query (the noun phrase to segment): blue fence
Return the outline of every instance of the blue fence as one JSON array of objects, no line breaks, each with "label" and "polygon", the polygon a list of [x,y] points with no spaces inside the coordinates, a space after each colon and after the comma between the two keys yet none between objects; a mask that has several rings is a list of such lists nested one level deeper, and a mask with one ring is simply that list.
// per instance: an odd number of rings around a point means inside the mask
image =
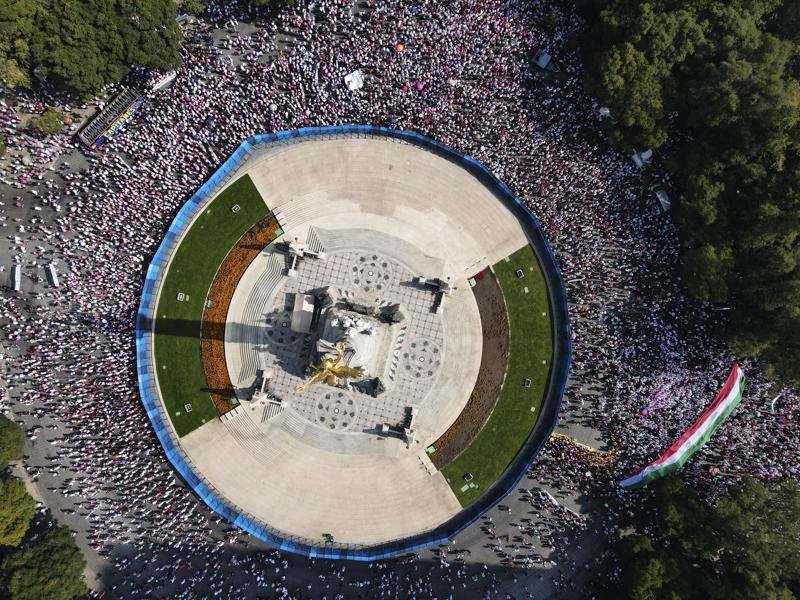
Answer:
[{"label": "blue fence", "polygon": [[[565,288],[560,271],[538,221],[514,194],[485,167],[477,161],[445,145],[415,133],[375,126],[347,125],[330,127],[315,127],[258,135],[246,139],[236,150],[181,208],[165,235],[148,268],[137,317],[136,337],[137,369],[141,400],[168,459],[185,481],[208,506],[243,530],[279,549],[311,557],[370,561],[388,558],[451,540],[516,488],[556,426],[571,360],[571,337]],[[260,146],[291,143],[314,138],[334,138],[342,136],[382,137],[413,144],[459,164],[493,191],[516,214],[524,228],[544,272],[548,288],[554,335],[554,358],[540,415],[532,433],[518,454],[498,480],[472,504],[435,529],[413,536],[372,546],[346,547],[334,544],[322,545],[281,532],[248,516],[221,497],[193,466],[190,458],[184,455],[163,411],[152,367],[152,327],[155,321],[157,294],[169,260],[182,234],[207,200],[232,179],[249,154]]]}]

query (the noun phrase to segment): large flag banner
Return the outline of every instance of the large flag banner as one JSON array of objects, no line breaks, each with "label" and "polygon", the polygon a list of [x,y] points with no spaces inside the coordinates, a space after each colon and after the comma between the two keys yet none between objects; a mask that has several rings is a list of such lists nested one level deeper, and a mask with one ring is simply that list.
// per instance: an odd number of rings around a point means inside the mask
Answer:
[{"label": "large flag banner", "polygon": [[646,485],[654,480],[680,469],[689,458],[706,443],[721,424],[731,413],[741,401],[743,389],[747,379],[743,371],[738,364],[734,364],[728,379],[709,407],[702,414],[698,419],[661,457],[638,470],[634,475],[622,481],[620,485],[625,488]]}]

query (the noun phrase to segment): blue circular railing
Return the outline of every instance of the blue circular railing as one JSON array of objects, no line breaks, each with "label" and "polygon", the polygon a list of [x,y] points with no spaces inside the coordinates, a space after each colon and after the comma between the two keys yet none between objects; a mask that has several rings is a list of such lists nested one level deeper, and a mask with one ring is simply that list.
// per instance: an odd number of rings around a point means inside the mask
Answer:
[{"label": "blue circular railing", "polygon": [[[518,198],[481,163],[445,145],[415,133],[382,127],[361,125],[344,125],[327,127],[312,127],[253,136],[245,140],[219,168],[184,204],[166,232],[147,270],[136,320],[136,356],[140,397],[149,419],[169,461],[187,484],[210,508],[250,534],[279,549],[311,557],[373,561],[411,552],[451,540],[514,490],[555,428],[567,380],[571,359],[571,337],[566,294],[560,270],[538,221]],[[251,518],[222,498],[194,469],[190,459],[184,455],[162,409],[152,365],[152,335],[158,290],[173,250],[203,203],[211,198],[219,187],[229,182],[250,153],[262,145],[282,144],[323,137],[328,139],[351,135],[383,137],[413,144],[457,163],[498,195],[519,219],[543,270],[547,285],[553,325],[553,361],[539,418],[524,445],[500,477],[473,503],[434,529],[412,536],[376,545],[351,547],[319,544],[280,532]]]}]

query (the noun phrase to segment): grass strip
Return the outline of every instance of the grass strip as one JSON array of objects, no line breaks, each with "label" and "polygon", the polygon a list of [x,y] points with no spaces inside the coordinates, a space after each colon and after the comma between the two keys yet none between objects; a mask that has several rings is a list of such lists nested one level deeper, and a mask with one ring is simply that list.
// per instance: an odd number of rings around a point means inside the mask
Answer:
[{"label": "grass strip", "polygon": [[[551,315],[545,278],[532,247],[525,246],[492,267],[503,292],[509,317],[510,351],[506,377],[497,403],[487,423],[472,443],[456,460],[441,470],[461,504],[466,506],[476,499],[497,480],[522,447],[536,423],[547,386],[553,356]],[[471,486],[462,491],[467,484],[463,476],[468,473],[472,475]],[[532,387],[523,387],[524,379],[531,379]],[[523,277],[517,277],[516,270],[522,270]]]},{"label": "grass strip", "polygon": [[[156,316],[154,343],[154,356],[161,396],[177,434],[182,437],[218,415],[209,393],[200,357],[201,324],[207,294],[218,268],[230,250],[247,230],[268,213],[268,208],[249,176],[245,175],[230,185],[213,200],[193,223],[176,250],[161,289]],[[178,301],[178,293],[184,293],[184,300]],[[236,205],[240,205],[237,213],[230,210]],[[193,409],[189,412],[184,408],[189,403]]]}]

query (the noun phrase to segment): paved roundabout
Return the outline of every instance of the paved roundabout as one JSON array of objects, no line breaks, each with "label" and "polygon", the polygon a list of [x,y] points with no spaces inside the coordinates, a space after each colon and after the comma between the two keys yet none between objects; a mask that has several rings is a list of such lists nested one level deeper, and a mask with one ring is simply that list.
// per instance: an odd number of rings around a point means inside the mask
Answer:
[{"label": "paved roundabout", "polygon": [[183,208],[168,231],[148,271],[137,323],[138,373],[142,400],[170,461],[205,502],[240,527],[281,548],[306,555],[373,560],[450,539],[514,488],[555,425],[570,360],[569,329],[562,281],[537,222],[509,191],[479,164],[431,140],[413,134],[365,126],[300,130],[249,138]]}]

